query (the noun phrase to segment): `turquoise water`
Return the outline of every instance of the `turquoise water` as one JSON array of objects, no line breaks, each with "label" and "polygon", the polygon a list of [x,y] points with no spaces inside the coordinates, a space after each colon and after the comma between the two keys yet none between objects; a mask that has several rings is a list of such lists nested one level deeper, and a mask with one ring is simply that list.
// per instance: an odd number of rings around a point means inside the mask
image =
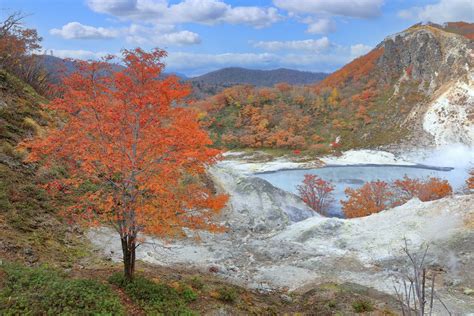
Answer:
[{"label": "turquoise water", "polygon": [[327,181],[331,182],[335,185],[334,196],[335,201],[331,204],[330,211],[331,216],[343,217],[340,200],[346,198],[344,191],[347,188],[358,188],[366,182],[378,180],[382,180],[388,182],[401,178],[405,175],[411,178],[415,178],[436,177],[448,180],[455,191],[461,189],[469,175],[465,169],[457,168],[437,168],[418,166],[370,165],[350,165],[346,166],[329,166],[316,169],[302,170],[298,169],[294,170],[283,170],[274,172],[260,173],[254,175],[269,182],[273,185],[284,190],[298,194],[296,186],[302,183],[305,174],[315,174]]}]

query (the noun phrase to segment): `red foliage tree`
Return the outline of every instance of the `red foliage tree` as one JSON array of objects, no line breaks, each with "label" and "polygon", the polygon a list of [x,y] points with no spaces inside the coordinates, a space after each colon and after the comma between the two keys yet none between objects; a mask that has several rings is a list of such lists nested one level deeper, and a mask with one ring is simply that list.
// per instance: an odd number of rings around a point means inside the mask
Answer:
[{"label": "red foliage tree", "polygon": [[165,65],[160,61],[167,53],[157,48],[151,52],[136,49],[123,51],[121,59],[126,69],[114,73],[107,62],[77,62],[79,70],[64,79],[64,87],[61,97],[54,100],[46,107],[59,113],[65,119],[60,127],[49,131],[47,136],[33,140],[26,144],[31,150],[30,160],[43,162],[46,166],[58,164],[66,167],[69,173],[67,184],[75,195],[75,203],[64,212],[74,219],[89,224],[107,223],[115,228],[121,239],[125,278],[133,279],[135,267],[135,251],[139,244],[138,234],[147,233],[169,237],[181,235],[184,227],[217,231],[222,228],[212,223],[212,218],[225,204],[227,196],[213,194],[212,189],[203,185],[203,177],[207,166],[215,162],[219,151],[207,147],[212,144],[207,133],[200,128],[196,115],[193,111],[177,106],[188,93],[189,89],[172,76],[157,80]]},{"label": "red foliage tree", "polygon": [[447,196],[452,195],[453,191],[451,186],[447,180],[442,180],[438,178],[433,177],[425,181],[422,186],[419,192],[418,198],[422,201],[430,201],[440,199]]},{"label": "red foliage tree", "polygon": [[378,180],[376,181],[366,183],[361,187],[357,189],[347,188],[345,192],[348,199],[345,201],[341,201],[343,212],[347,218],[351,218],[367,216],[374,213],[380,212],[390,206],[393,195],[389,184],[383,181]]},{"label": "red foliage tree", "polygon": [[332,193],[334,190],[334,186],[329,182],[324,180],[316,175],[306,174],[302,183],[302,184],[297,186],[298,191],[300,196],[304,202],[314,210],[320,214],[326,215],[329,207],[333,199]]},{"label": "red foliage tree", "polygon": [[406,176],[402,180],[398,180],[394,181],[395,188],[398,192],[397,196],[398,200],[396,203],[398,205],[402,204],[414,197],[418,198],[422,201],[430,201],[434,200],[439,199],[452,194],[452,188],[447,180],[442,180],[438,178],[434,177],[429,178],[425,180],[416,179],[412,179]]}]

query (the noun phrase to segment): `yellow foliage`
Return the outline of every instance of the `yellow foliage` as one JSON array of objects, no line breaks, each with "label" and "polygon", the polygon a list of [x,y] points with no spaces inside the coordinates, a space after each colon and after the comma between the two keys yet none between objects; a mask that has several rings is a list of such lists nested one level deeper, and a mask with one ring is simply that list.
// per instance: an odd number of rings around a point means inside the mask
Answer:
[{"label": "yellow foliage", "polygon": [[24,126],[34,131],[35,135],[40,136],[40,137],[44,135],[44,129],[33,119],[29,117],[26,117],[23,122]]}]

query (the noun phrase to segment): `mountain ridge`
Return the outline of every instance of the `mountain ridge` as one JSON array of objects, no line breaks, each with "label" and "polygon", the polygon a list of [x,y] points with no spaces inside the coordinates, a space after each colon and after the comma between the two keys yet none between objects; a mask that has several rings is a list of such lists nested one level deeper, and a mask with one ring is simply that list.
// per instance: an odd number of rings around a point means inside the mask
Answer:
[{"label": "mountain ridge", "polygon": [[197,81],[209,84],[233,85],[240,84],[249,84],[257,86],[265,86],[269,87],[282,82],[295,85],[313,84],[325,78],[329,74],[321,72],[313,72],[284,68],[280,68],[268,70],[255,69],[251,69],[240,67],[228,67],[213,71],[200,76],[190,78],[190,81]]},{"label": "mountain ridge", "polygon": [[[240,84],[251,84],[257,86],[272,86],[277,83],[284,82],[291,84],[312,84],[325,78],[329,74],[321,72],[312,72],[286,68],[280,68],[268,70],[260,69],[252,69],[240,67],[226,67],[194,77],[189,77],[184,74],[176,72],[165,72],[164,75],[175,75],[184,81],[195,82],[200,82],[211,85],[228,86]],[[70,59],[65,59],[51,55],[37,55],[41,60],[41,62],[48,72],[53,74],[64,70],[69,73],[75,70],[74,60]],[[120,70],[124,67],[114,63],[115,70]]]}]

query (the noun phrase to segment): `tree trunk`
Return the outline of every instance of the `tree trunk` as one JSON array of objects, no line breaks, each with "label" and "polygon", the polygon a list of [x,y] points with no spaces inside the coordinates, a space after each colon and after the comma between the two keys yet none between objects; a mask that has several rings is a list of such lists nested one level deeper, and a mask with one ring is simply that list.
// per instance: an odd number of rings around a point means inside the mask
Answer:
[{"label": "tree trunk", "polygon": [[135,262],[136,254],[135,256],[136,242],[136,238],[133,236],[125,236],[121,238],[123,256],[124,270],[124,276],[127,281],[132,281],[134,276],[135,268]]}]

